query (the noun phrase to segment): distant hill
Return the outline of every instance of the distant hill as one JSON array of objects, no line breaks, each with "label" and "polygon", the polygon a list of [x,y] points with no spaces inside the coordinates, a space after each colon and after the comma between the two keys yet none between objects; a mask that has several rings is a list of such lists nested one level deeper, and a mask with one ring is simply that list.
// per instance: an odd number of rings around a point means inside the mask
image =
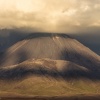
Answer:
[{"label": "distant hill", "polygon": [[19,64],[14,65],[1,68],[0,69],[0,79],[9,80],[17,80],[22,79],[26,77],[33,76],[46,76],[55,78],[60,79],[58,78],[63,78],[64,80],[77,79],[84,79],[84,78],[92,80],[99,80],[100,78],[100,73],[99,75],[100,69],[98,69],[98,72],[94,71],[93,72],[91,67],[91,69],[83,66],[81,66],[69,61],[59,60],[55,60],[44,58],[46,59],[35,59],[27,60]]}]

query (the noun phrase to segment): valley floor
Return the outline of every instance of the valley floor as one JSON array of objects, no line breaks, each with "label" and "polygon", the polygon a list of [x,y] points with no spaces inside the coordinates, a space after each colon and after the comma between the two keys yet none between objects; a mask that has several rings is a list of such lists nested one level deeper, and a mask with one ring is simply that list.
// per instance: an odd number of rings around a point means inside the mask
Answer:
[{"label": "valley floor", "polygon": [[76,80],[71,80],[67,81],[61,78],[62,79],[56,79],[46,76],[48,77],[44,77],[36,76],[38,77],[34,76],[36,77],[30,77],[20,80],[5,81],[3,80],[0,81],[0,100],[100,100],[100,81],[94,81],[86,79]]}]

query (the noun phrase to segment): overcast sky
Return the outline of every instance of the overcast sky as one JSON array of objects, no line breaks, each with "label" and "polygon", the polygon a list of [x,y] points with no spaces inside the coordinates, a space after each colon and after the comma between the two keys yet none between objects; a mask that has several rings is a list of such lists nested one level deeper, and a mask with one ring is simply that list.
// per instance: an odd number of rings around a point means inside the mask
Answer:
[{"label": "overcast sky", "polygon": [[99,33],[100,29],[100,0],[0,0],[0,28],[9,28],[18,27],[16,28],[24,27],[28,27],[37,28],[44,31],[64,32],[72,33],[74,32],[75,33],[79,32],[82,33],[91,33],[89,32],[95,33],[95,32]]}]

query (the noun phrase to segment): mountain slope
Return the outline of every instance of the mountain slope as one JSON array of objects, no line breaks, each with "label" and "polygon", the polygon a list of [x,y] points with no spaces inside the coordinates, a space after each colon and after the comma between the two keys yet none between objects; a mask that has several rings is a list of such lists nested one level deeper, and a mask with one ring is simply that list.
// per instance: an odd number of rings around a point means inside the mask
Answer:
[{"label": "mountain slope", "polygon": [[39,33],[35,33],[31,35],[30,35],[23,40],[10,47],[5,53],[5,54],[2,59],[0,65],[1,63],[1,67],[4,66],[8,66],[20,63],[26,60],[36,58],[48,58],[56,60],[62,60],[71,61],[79,65],[87,67],[91,69],[92,70],[98,70],[100,67],[100,56],[99,56],[92,51],[76,40],[72,38],[65,34],[51,34]]}]

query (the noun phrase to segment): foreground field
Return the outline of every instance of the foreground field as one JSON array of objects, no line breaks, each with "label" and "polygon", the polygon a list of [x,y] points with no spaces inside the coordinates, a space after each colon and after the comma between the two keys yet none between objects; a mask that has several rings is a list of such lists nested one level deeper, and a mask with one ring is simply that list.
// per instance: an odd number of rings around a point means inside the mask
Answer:
[{"label": "foreground field", "polygon": [[1,98],[2,96],[6,97],[5,96],[9,97],[22,96],[51,96],[49,97],[56,96],[68,96],[81,95],[85,96],[83,95],[99,95],[100,93],[100,82],[98,81],[93,81],[85,79],[80,80],[66,81],[61,78],[57,79],[52,78],[47,76],[48,77],[42,77],[36,76],[38,77],[34,76],[36,77],[30,77],[22,80],[16,81],[12,80],[14,81],[9,80],[11,81],[0,81],[0,94]]}]

